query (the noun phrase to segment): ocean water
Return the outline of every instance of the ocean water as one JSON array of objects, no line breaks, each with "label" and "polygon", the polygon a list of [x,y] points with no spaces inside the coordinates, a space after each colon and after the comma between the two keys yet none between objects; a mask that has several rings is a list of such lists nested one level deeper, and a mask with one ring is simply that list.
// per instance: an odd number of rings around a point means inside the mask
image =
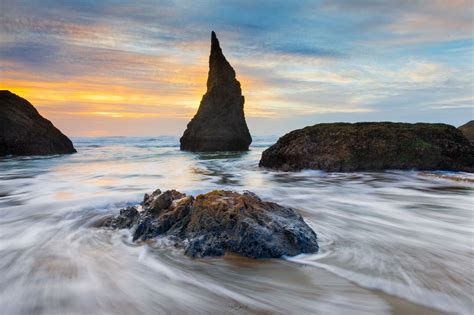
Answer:
[{"label": "ocean water", "polygon": [[[276,137],[255,137],[250,152],[241,153],[197,154],[179,151],[177,137],[107,137],[103,138],[72,138],[79,153],[66,156],[12,158],[0,159],[0,314],[7,314],[302,314],[380,314],[401,313],[403,303],[425,306],[422,311],[468,314],[473,312],[473,227],[474,175],[465,173],[398,171],[351,173],[327,173],[313,170],[291,173],[270,171],[257,167],[261,152],[275,141]],[[104,216],[117,213],[121,207],[138,204],[146,193],[158,188],[178,190],[192,195],[216,189],[251,190],[264,199],[296,208],[319,236],[320,253],[275,260],[251,260],[232,255],[219,258],[189,259],[178,249],[167,247],[165,238],[148,244],[134,244],[128,231],[112,231],[92,227],[93,223]]]}]

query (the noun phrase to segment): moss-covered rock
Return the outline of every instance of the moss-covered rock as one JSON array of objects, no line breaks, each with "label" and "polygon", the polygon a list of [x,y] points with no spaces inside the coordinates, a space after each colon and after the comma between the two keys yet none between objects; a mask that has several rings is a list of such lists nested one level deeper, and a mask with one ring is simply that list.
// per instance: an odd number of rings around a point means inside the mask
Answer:
[{"label": "moss-covered rock", "polygon": [[290,132],[279,139],[276,143],[263,152],[260,162],[260,166],[279,170],[290,171],[306,169],[316,169],[328,171],[351,171],[401,169],[436,170],[451,170],[474,171],[474,148],[459,130],[450,125],[421,123],[414,124],[383,122],[371,122],[369,123],[340,123],[318,124]]},{"label": "moss-covered rock", "polygon": [[[251,192],[239,193],[230,191],[216,190],[196,197],[184,195],[174,190],[162,192],[157,190],[150,195],[146,194],[140,210],[136,207],[130,207],[121,210],[119,215],[108,219],[103,225],[112,228],[124,228],[133,229],[133,241],[144,241],[159,237],[165,236],[177,246],[184,248],[186,254],[192,257],[220,256],[228,252],[235,253],[254,258],[277,258],[284,255],[291,256],[318,251],[317,237],[315,233],[293,209],[270,202],[263,201]],[[171,203],[161,201],[169,198],[173,199]],[[155,206],[158,202],[159,207]]]},{"label": "moss-covered rock", "polygon": [[474,120],[472,120],[467,123],[463,125],[458,128],[471,143],[472,144],[474,144]]}]

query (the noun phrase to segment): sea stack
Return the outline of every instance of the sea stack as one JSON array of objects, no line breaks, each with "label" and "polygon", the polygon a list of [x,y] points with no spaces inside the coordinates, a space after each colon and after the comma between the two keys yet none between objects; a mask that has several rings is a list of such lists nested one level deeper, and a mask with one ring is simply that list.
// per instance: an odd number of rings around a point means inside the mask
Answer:
[{"label": "sea stack", "polygon": [[0,90],[0,156],[12,155],[16,156],[35,155],[48,155],[72,153],[76,152],[70,139],[63,134],[48,120],[41,116],[31,103],[11,92],[6,90]]},{"label": "sea stack", "polygon": [[209,70],[207,84],[207,90],[202,99],[198,111],[189,123],[183,135],[180,140],[180,146],[181,150],[192,151],[247,151],[252,140],[245,120],[244,111],[244,97],[241,90],[240,82],[236,79],[236,75],[234,70],[224,56],[217,38],[215,32],[212,32],[211,39],[211,51],[209,61]]}]

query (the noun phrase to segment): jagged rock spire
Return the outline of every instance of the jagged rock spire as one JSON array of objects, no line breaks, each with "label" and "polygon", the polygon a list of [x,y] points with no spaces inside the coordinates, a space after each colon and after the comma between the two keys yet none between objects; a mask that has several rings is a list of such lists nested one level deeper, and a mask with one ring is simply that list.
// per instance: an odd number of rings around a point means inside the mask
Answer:
[{"label": "jagged rock spire", "polygon": [[214,51],[214,53],[218,52],[222,53],[219,42],[216,35],[214,31],[212,31],[211,34],[211,55]]},{"label": "jagged rock spire", "polygon": [[209,61],[209,71],[207,83],[207,90],[202,99],[197,113],[188,125],[181,139],[181,150],[196,151],[240,151],[247,150],[252,140],[245,120],[244,111],[244,97],[242,96],[240,82],[236,79],[236,75],[234,70],[224,56],[215,32],[211,32],[211,49]]}]

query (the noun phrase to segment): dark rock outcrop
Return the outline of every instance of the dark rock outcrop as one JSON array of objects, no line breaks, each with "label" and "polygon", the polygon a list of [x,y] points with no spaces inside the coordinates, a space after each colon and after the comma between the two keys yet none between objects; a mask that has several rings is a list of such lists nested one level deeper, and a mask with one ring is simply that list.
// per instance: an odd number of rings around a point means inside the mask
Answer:
[{"label": "dark rock outcrop", "polygon": [[207,83],[207,91],[201,101],[198,111],[191,121],[188,123],[187,128],[180,140],[180,146],[181,150],[192,151],[247,151],[252,140],[245,120],[244,111],[244,97],[241,92],[241,87],[239,81],[237,81],[235,72],[224,56],[220,47],[219,42],[214,32],[212,32],[211,47],[211,51],[209,61],[209,71]]},{"label": "dark rock outcrop", "polygon": [[196,197],[184,195],[174,190],[162,192],[157,190],[150,195],[146,194],[141,207],[130,207],[120,210],[120,215],[105,220],[103,226],[120,229],[133,229],[133,241],[144,241],[158,237],[165,236],[174,242],[176,246],[184,248],[186,254],[192,257],[220,256],[227,252],[235,253],[254,258],[276,258],[286,255],[291,256],[303,253],[309,253],[318,251],[317,237],[313,230],[305,223],[302,217],[290,208],[284,207],[274,203],[263,201],[251,192],[239,193],[228,191],[216,190]]},{"label": "dark rock outcrop", "polygon": [[374,123],[341,123],[319,124],[290,132],[282,137],[273,145],[263,152],[259,165],[263,167],[287,171],[292,171],[306,169],[315,169],[329,171],[352,171],[398,169],[439,170],[459,170],[472,172],[474,168],[474,148],[458,129],[450,125],[419,123],[415,124],[383,122]]},{"label": "dark rock outcrop", "polygon": [[71,141],[63,134],[48,120],[42,117],[34,107],[26,100],[6,90],[0,91],[0,156],[11,155],[21,156],[30,155],[47,155],[73,153],[76,152]]},{"label": "dark rock outcrop", "polygon": [[467,123],[459,127],[458,127],[464,135],[471,143],[472,144],[474,144],[474,120],[472,120]]}]

